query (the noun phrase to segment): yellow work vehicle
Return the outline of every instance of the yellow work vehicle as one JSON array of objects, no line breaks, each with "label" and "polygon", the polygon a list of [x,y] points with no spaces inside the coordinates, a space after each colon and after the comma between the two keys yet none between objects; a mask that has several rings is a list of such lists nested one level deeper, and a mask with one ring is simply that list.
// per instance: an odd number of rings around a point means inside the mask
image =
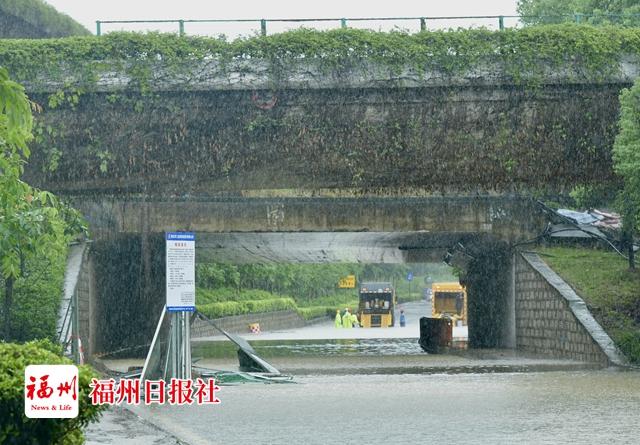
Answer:
[{"label": "yellow work vehicle", "polygon": [[360,323],[362,327],[390,327],[394,326],[394,308],[397,303],[395,291],[390,282],[362,282],[359,287],[359,305],[358,312]]},{"label": "yellow work vehicle", "polygon": [[454,322],[455,326],[460,319],[463,325],[467,325],[467,296],[466,289],[460,283],[454,282],[441,282],[432,284],[431,302],[432,304],[432,318],[450,317]]}]

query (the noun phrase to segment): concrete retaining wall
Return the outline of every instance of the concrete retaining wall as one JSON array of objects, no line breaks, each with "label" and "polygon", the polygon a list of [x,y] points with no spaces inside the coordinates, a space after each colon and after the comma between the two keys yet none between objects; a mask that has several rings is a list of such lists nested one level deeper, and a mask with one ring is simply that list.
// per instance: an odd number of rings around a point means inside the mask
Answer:
[{"label": "concrete retaining wall", "polygon": [[592,363],[598,363],[604,366],[626,364],[624,356],[619,352],[610,338],[592,316],[584,302],[565,281],[546,265],[535,253],[516,254],[515,280],[516,343],[519,350],[561,358],[572,359]]},{"label": "concrete retaining wall", "polygon": [[84,251],[82,264],[75,292],[78,304],[78,334],[81,339],[85,360],[92,356],[95,350],[95,319],[94,315],[95,307],[95,286],[93,268],[93,263],[89,254],[89,247]]},{"label": "concrete retaining wall", "polygon": [[[259,323],[262,331],[268,331],[297,328],[305,326],[308,323],[295,311],[290,310],[265,313],[246,314],[219,318],[214,320],[217,326],[231,333],[248,333],[250,324],[255,323]],[[212,325],[198,319],[192,326],[191,332],[192,338],[212,336],[220,334]]]}]

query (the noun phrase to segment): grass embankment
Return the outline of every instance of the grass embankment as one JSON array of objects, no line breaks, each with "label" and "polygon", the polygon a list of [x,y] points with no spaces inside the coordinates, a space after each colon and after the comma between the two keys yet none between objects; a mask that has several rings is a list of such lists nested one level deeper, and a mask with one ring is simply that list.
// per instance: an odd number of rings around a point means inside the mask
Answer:
[{"label": "grass embankment", "polygon": [[580,248],[553,247],[537,249],[543,256],[544,261],[569,283],[585,301],[594,316],[616,344],[631,362],[640,364],[640,270],[630,271],[626,260],[612,252]]}]

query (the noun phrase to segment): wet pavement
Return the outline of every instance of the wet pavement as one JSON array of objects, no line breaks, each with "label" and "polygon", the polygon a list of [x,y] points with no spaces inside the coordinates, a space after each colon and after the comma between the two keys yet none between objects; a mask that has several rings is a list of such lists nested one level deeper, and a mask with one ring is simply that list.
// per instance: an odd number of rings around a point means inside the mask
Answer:
[{"label": "wet pavement", "polygon": [[357,445],[379,443],[402,444],[430,443],[447,444],[626,444],[637,443],[637,422],[640,409],[640,372],[613,372],[609,370],[535,373],[481,374],[434,374],[309,376],[296,378],[297,384],[249,384],[222,387],[218,394],[221,405],[163,406],[140,406],[132,408],[135,413],[193,445],[206,444],[320,444],[336,443]]},{"label": "wet pavement", "polygon": [[86,445],[176,445],[186,443],[179,440],[172,435],[164,431],[160,428],[142,419],[131,411],[121,407],[111,407],[105,411],[98,423],[90,424],[85,430]]}]

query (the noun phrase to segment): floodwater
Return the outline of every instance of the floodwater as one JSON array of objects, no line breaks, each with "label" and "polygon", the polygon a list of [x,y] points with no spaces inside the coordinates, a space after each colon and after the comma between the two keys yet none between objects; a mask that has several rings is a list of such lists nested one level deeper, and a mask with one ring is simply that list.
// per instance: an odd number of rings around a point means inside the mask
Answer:
[{"label": "floodwater", "polygon": [[[294,375],[293,383],[223,385],[218,394],[221,404],[205,406],[133,406],[130,410],[160,430],[187,444],[372,444],[376,443],[407,444],[435,443],[440,444],[638,444],[638,422],[640,418],[640,371],[599,370],[590,365],[577,362],[520,356],[516,351],[460,351],[451,354],[431,355],[422,352],[410,328],[385,330],[385,338],[330,338],[324,340],[305,334],[323,328],[315,326],[296,332],[272,333],[263,340],[247,335],[257,353],[283,371]],[[237,369],[236,348],[229,341],[206,340],[193,342],[193,358],[200,357],[199,365],[217,369]],[[324,334],[343,335],[342,331],[326,326]],[[115,370],[119,363],[114,359],[108,364]],[[130,361],[121,361],[125,370]],[[423,311],[422,303],[413,307]],[[355,329],[348,334],[367,331]]]},{"label": "floodwater", "polygon": [[[420,347],[416,338],[355,338],[351,339],[274,340],[260,341],[250,341],[259,356],[266,359],[274,357],[328,356],[375,355],[425,355]],[[214,341],[212,342],[193,342],[192,347],[192,357],[197,358],[235,358],[238,347],[229,341],[223,342]]]},{"label": "floodwater", "polygon": [[640,372],[598,371],[492,374],[432,374],[308,376],[295,379],[298,384],[249,384],[222,387],[218,394],[221,404],[213,406],[139,406],[132,409],[138,415],[190,444],[322,444],[335,443],[360,445],[378,443],[407,444],[429,443],[446,444],[637,444],[640,413]]}]

